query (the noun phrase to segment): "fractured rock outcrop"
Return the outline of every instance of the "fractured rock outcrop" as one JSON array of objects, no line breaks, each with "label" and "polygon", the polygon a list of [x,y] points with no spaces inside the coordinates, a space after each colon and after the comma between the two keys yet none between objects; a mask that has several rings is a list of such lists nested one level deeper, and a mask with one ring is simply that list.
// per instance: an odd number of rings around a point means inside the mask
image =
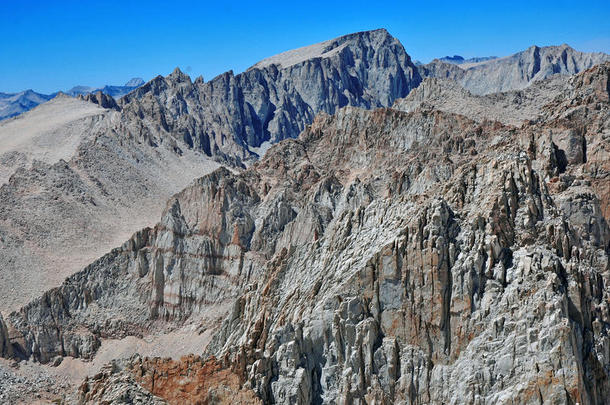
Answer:
[{"label": "fractured rock outcrop", "polygon": [[[296,137],[319,112],[333,113],[338,109],[347,105],[369,108],[390,106],[395,99],[406,96],[421,80],[418,71],[400,43],[382,29],[352,34],[269,58],[256,64],[244,72],[236,75],[231,71],[218,76],[207,82],[198,77],[194,82],[178,69],[165,78],[159,76],[120,100],[126,124],[131,132],[152,138],[172,136],[178,138],[194,148],[219,157],[237,157],[247,162],[256,159],[258,148],[265,143],[275,143],[283,139]],[[134,117],[148,117],[148,122],[133,121]]]},{"label": "fractured rock outcrop", "polygon": [[[177,328],[187,323],[215,332],[211,343],[201,351],[204,356],[170,360],[134,358],[111,367],[81,387],[79,400],[96,402],[106,393],[142,398],[149,394],[177,402],[196,398],[226,400],[228,394],[265,403],[602,403],[610,396],[610,284],[608,208],[608,137],[610,133],[609,66],[606,62],[561,83],[560,93],[520,127],[417,106],[409,112],[386,108],[370,111],[353,107],[340,108],[332,115],[321,113],[296,139],[287,139],[270,149],[261,160],[240,173],[221,168],[197,181],[170,199],[159,224],[136,233],[130,240],[6,319],[10,346],[17,357],[47,362],[58,356],[91,358],[102,340]],[[300,57],[292,54],[272,60],[284,69]],[[188,79],[176,71],[172,80],[188,85]],[[338,54],[322,46],[321,55]]]}]

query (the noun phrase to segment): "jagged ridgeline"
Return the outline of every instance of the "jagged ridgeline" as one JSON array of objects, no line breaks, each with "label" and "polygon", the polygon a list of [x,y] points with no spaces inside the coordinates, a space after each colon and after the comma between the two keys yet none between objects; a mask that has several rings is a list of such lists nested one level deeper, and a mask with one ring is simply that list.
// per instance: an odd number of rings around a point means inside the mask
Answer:
[{"label": "jagged ridgeline", "polygon": [[[144,341],[186,330],[209,337],[191,356],[166,360],[135,355],[113,361],[63,399],[70,403],[273,403],[292,404],[581,403],[604,404],[610,396],[610,230],[607,222],[610,217],[610,62],[598,64],[587,54],[556,58],[548,56],[513,83],[509,93],[480,94],[455,78],[427,77],[420,85],[423,69],[414,68],[400,44],[382,29],[348,36],[267,58],[240,75],[226,74],[207,82],[192,80],[178,71],[151,81],[114,104],[100,93],[86,99],[111,108],[110,117],[143,148],[177,148],[182,154],[196,149],[230,163],[252,163],[244,169],[222,167],[194,181],[168,200],[158,224],[140,230],[122,244],[17,311],[0,318],[0,353],[3,357],[63,366],[64,357],[95,361],[102,350],[134,337]],[[524,59],[502,58],[476,62],[476,66],[501,63],[506,72],[520,69]],[[496,68],[488,67],[476,74],[491,87],[497,86]],[[564,46],[527,52],[522,57],[566,51]],[[281,140],[256,161],[260,148]],[[467,72],[474,67],[449,65]]]},{"label": "jagged ridgeline", "polygon": [[[102,92],[78,96],[78,101],[63,94],[23,115],[0,123],[0,181],[10,180],[0,190],[0,233],[5,241],[0,247],[0,266],[11,270],[0,276],[0,282],[8,285],[6,296],[0,296],[0,305],[13,309],[18,308],[121,243],[134,232],[157,221],[168,198],[221,163],[238,168],[251,163],[272,144],[286,138],[295,138],[319,112],[333,113],[345,105],[373,108],[391,105],[396,98],[403,97],[420,83],[420,77],[401,44],[384,29],[353,34],[279,55],[259,63],[241,74],[225,73],[205,83],[200,77],[194,81],[178,70],[166,77],[159,76],[117,100]],[[10,149],[16,134],[34,144]]]},{"label": "jagged ridgeline", "polygon": [[385,29],[348,35],[332,40],[280,54],[260,62],[238,75],[228,72],[205,83],[201,77],[192,82],[188,76],[177,70],[166,78],[159,76],[120,100],[126,122],[133,122],[133,117],[150,117],[151,123],[138,131],[144,131],[154,138],[168,132],[178,137],[190,146],[204,151],[209,155],[237,157],[246,162],[257,157],[256,152],[265,142],[274,143],[287,138],[295,138],[319,112],[333,113],[339,108],[350,105],[369,109],[391,105],[395,99],[405,96],[422,81],[418,72],[402,45]]}]

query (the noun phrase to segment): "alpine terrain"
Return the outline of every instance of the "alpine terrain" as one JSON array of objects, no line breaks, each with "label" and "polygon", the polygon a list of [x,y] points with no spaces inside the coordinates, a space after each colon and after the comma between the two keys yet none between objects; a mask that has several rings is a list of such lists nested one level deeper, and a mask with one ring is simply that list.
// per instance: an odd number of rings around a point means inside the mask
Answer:
[{"label": "alpine terrain", "polygon": [[382,29],[356,33],[269,57],[238,74],[227,72],[207,81],[176,71],[155,78],[119,98],[101,91],[73,97],[63,93],[28,112],[0,123],[0,396],[2,403],[55,402],[74,404],[268,404],[606,404],[610,392],[610,55],[577,52],[567,46],[533,47],[509,57],[468,60],[455,56],[416,66],[398,40]]},{"label": "alpine terrain", "polygon": [[[0,93],[0,120],[2,120],[16,116],[30,110],[40,104],[44,103],[53,98],[60,92],[49,94],[43,94],[35,92],[31,89],[17,93]],[[126,82],[124,86],[113,86],[109,85],[99,88],[84,86],[76,86],[64,93],[73,96],[95,93],[99,91],[113,97],[120,97],[141,86],[145,82],[140,78],[134,78]]]}]

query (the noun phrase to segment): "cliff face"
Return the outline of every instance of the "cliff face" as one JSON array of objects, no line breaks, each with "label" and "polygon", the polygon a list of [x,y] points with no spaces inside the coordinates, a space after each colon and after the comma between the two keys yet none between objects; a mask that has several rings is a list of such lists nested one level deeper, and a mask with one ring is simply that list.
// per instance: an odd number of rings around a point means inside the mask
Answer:
[{"label": "cliff face", "polygon": [[[0,215],[0,306],[5,314],[24,305],[121,243],[136,231],[157,221],[168,198],[219,165],[211,159],[236,167],[249,166],[274,143],[286,138],[294,138],[321,112],[332,114],[345,105],[367,108],[389,107],[396,99],[404,100],[394,108],[411,111],[420,106],[466,115],[479,122],[490,118],[515,125],[525,119],[536,119],[541,107],[557,93],[556,86],[529,85],[527,89],[482,97],[468,95],[455,84],[441,80],[438,85],[425,84],[418,88],[422,75],[430,75],[429,67],[415,68],[401,44],[383,29],[352,34],[264,59],[242,74],[226,73],[206,82],[199,78],[194,81],[179,71],[164,77],[159,76],[118,101],[101,93],[83,96],[89,103],[80,102],[63,95],[15,119],[4,121],[0,126],[0,182]],[[525,52],[518,56],[472,65],[451,65],[451,76],[464,84],[459,72],[479,72],[468,80],[497,89],[518,88],[553,72],[572,73],[604,59],[605,55],[581,54],[564,46]],[[14,140],[34,138],[33,147]],[[538,64],[538,69],[523,67]]]},{"label": "cliff face", "polygon": [[318,112],[334,113],[337,109],[348,105],[369,108],[388,106],[397,98],[405,96],[420,83],[419,73],[399,42],[384,29],[353,34],[285,53],[262,61],[237,76],[230,71],[205,83],[200,77],[193,82],[178,69],[166,78],[159,76],[119,101],[123,108],[126,122],[133,122],[132,117],[146,117],[150,120],[140,128],[131,128],[136,133],[148,133],[153,137],[170,135],[185,141],[189,145],[210,155],[237,157],[246,161],[254,159],[258,148],[265,142],[274,143],[283,139],[296,137]]},{"label": "cliff face", "polygon": [[[281,55],[263,62],[239,75],[229,72],[206,83],[201,79],[192,81],[178,70],[167,77],[157,77],[118,102],[101,92],[81,96],[87,103],[62,95],[16,119],[0,124],[0,137],[6,146],[0,148],[0,179],[0,213],[0,306],[5,314],[24,305],[121,243],[134,232],[157,221],[168,198],[217,166],[209,156],[234,166],[249,164],[271,144],[285,138],[295,137],[321,111],[332,112],[346,104],[370,108],[390,105],[395,98],[404,96],[419,83],[419,77],[402,45],[383,29],[349,35],[291,52],[289,59]],[[16,140],[30,139],[36,148],[33,155],[31,146]]]},{"label": "cliff face", "polygon": [[482,95],[492,93],[523,89],[533,83],[557,75],[573,75],[588,69],[597,64],[610,60],[610,55],[602,53],[589,53],[579,52],[564,44],[565,45],[543,47],[533,46],[524,51],[505,57],[482,62],[460,65],[455,65],[436,60],[419,68],[422,77],[431,77],[451,79],[457,81],[462,86],[474,94]]},{"label": "cliff face", "polygon": [[[610,233],[604,211],[607,204],[599,181],[607,186],[607,168],[601,168],[601,156],[609,156],[603,134],[608,134],[607,78],[610,66],[605,65],[572,79],[572,99],[546,109],[546,120],[521,129],[488,124],[477,126],[458,116],[433,113],[435,132],[411,139],[417,131],[390,131],[399,120],[390,113],[370,126],[346,112],[326,122],[318,121],[300,138],[308,141],[307,157],[320,157],[326,149],[333,151],[335,162],[350,162],[344,166],[357,170],[360,159],[369,170],[332,200],[336,207],[331,221],[313,244],[295,245],[280,253],[255,290],[245,293],[207,351],[228,356],[247,382],[267,402],[293,403],[366,401],[420,403],[511,402],[604,403],[608,395],[608,247]],[[374,161],[367,161],[367,151],[385,151]],[[388,141],[411,158],[407,160],[382,142]],[[323,160],[319,166],[335,173],[333,163]],[[360,186],[369,191],[368,199],[357,198]],[[583,145],[596,154],[583,159]],[[377,127],[374,146],[368,142]],[[352,176],[338,176],[341,183]]]},{"label": "cliff face", "polygon": [[[390,109],[368,111],[347,106],[332,116],[321,114],[297,139],[287,140],[270,149],[262,160],[240,174],[219,168],[172,198],[158,226],[138,232],[126,243],[7,319],[13,349],[22,357],[32,356],[43,362],[64,355],[91,357],[102,339],[175,328],[186,323],[217,330],[204,355],[219,358],[215,370],[268,403],[402,402],[409,403],[603,403],[609,395],[610,318],[608,198],[609,64],[604,64],[569,79],[558,98],[540,110],[539,119],[516,127],[488,121],[478,122],[454,113],[416,109],[408,113]],[[147,378],[168,365],[134,360],[127,367],[115,368],[93,385],[110,386],[120,380],[134,389],[151,386]],[[170,376],[153,393],[174,402],[180,386],[194,378],[177,371],[185,379],[179,384]],[[207,368],[188,359],[170,366],[173,370]],[[225,315],[221,327],[208,316],[213,309]]]}]

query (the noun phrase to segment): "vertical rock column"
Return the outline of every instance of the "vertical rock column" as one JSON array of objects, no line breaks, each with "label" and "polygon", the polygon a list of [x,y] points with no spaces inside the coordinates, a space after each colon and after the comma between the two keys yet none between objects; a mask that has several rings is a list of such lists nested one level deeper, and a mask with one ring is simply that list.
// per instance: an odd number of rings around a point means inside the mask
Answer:
[{"label": "vertical rock column", "polygon": [[0,313],[0,356],[7,358],[12,357],[13,354],[12,349],[12,345],[10,344],[7,327]]}]

